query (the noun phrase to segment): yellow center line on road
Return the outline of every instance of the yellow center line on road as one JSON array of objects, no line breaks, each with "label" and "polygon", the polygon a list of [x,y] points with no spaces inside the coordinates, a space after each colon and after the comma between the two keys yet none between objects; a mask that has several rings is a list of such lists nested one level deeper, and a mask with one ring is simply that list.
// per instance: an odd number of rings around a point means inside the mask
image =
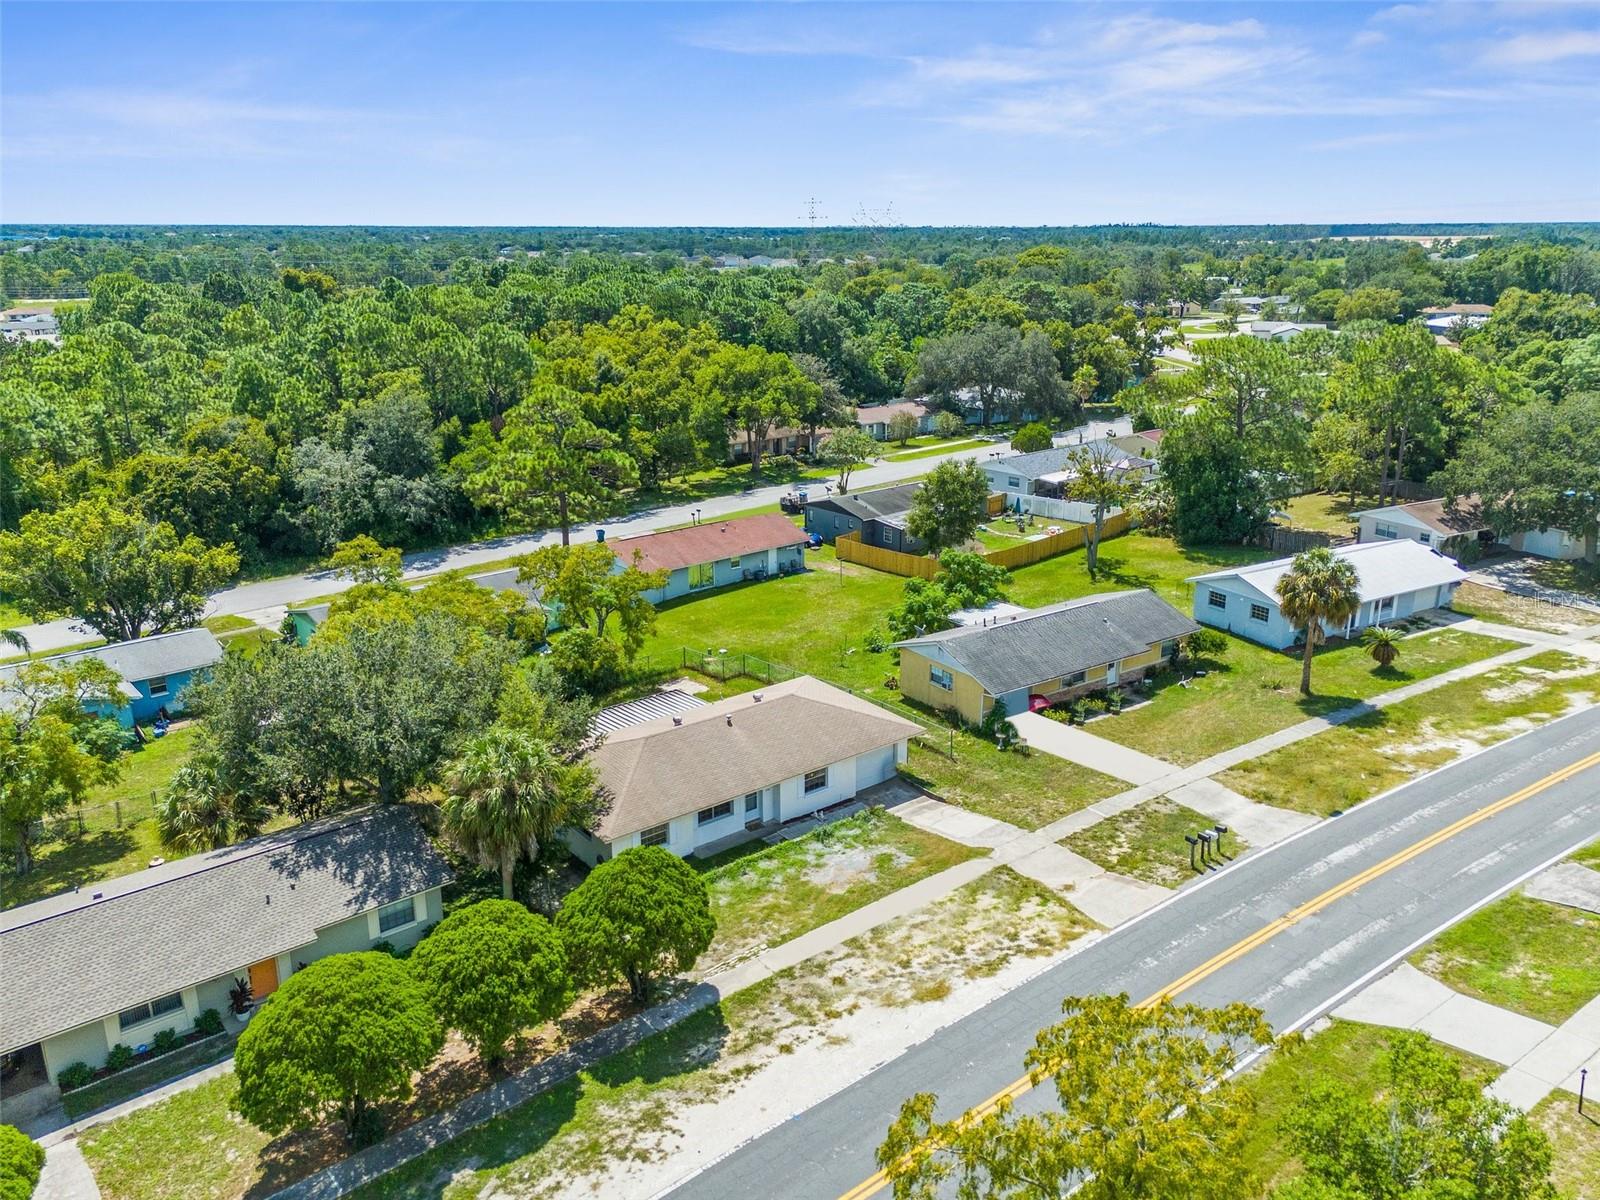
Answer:
[{"label": "yellow center line on road", "polygon": [[[1135,1007],[1146,1008],[1178,995],[1270,940],[1273,936],[1358,890],[1362,886],[1399,867],[1454,836],[1600,763],[1599,752],[1546,776],[1516,792],[1467,815],[1316,896],[1270,922],[1138,1003]],[[1031,1076],[1026,1074],[961,1116],[963,1124],[979,1120],[993,1112],[1004,1101],[1016,1099],[1036,1085]],[[838,1200],[864,1200],[890,1184],[887,1172],[881,1169],[841,1195]]]}]

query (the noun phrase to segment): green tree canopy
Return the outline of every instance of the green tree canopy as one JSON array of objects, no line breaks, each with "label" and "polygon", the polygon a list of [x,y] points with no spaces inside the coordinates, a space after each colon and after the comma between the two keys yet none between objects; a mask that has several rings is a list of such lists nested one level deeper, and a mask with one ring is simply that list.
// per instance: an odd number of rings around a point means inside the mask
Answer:
[{"label": "green tree canopy", "polygon": [[617,621],[618,640],[630,661],[655,626],[656,610],[645,593],[666,586],[670,573],[665,570],[645,571],[633,563],[619,565],[615,551],[606,543],[595,542],[572,546],[545,546],[519,559],[519,579],[536,587],[543,603],[554,607],[562,624],[568,627],[589,625],[597,637],[606,637],[613,618]]},{"label": "green tree canopy", "polygon": [[383,1131],[372,1106],[411,1095],[412,1075],[428,1066],[443,1045],[443,1031],[423,986],[406,964],[384,952],[367,952],[332,955],[293,973],[264,1003],[239,1037],[233,1061],[239,1086],[233,1107],[247,1120],[269,1134],[312,1127],[332,1116],[342,1121],[348,1140],[361,1145],[376,1141]]},{"label": "green tree canopy", "polygon": [[987,477],[974,460],[941,462],[925,478],[915,493],[906,523],[906,532],[926,544],[930,552],[937,555],[945,550],[959,547],[973,538],[986,513],[989,486]]},{"label": "green tree canopy", "polygon": [[1125,996],[1070,997],[1063,1004],[1066,1020],[1039,1032],[1025,1067],[1038,1082],[1053,1082],[1057,1103],[1039,1113],[1018,1113],[1008,1099],[977,1119],[935,1120],[937,1097],[924,1093],[907,1100],[876,1156],[891,1180],[896,1200],[929,1200],[952,1192],[962,1196],[1049,1200],[1070,1194],[1088,1200],[1232,1200],[1251,1193],[1241,1184],[1239,1159],[1253,1107],[1251,1095],[1230,1078],[1245,1048],[1266,1045],[1271,1037],[1259,1011],[1238,1003],[1219,1010],[1162,1001],[1150,1006],[1133,1006]]},{"label": "green tree canopy", "polygon": [[1018,454],[1029,453],[1050,449],[1053,444],[1053,436],[1049,426],[1041,422],[1032,422],[1021,427],[1011,438],[1011,450]]},{"label": "green tree canopy", "polygon": [[1163,483],[1172,498],[1172,526],[1178,541],[1185,544],[1237,543],[1248,539],[1266,522],[1269,510],[1265,486],[1249,461],[1244,446],[1228,425],[1209,413],[1197,413],[1172,423],[1163,437],[1159,456]]},{"label": "green tree canopy", "polygon": [[704,878],[670,851],[653,846],[629,849],[597,867],[564,900],[555,922],[569,953],[574,980],[581,984],[601,985],[624,980],[636,1001],[648,1001],[653,978],[664,970],[687,971],[711,943],[716,927]]},{"label": "green tree canopy", "polygon": [[907,396],[930,394],[947,406],[956,404],[968,389],[974,393],[985,427],[1001,416],[1029,413],[1041,418],[1059,419],[1069,415],[1072,403],[1048,336],[1035,329],[1025,335],[1006,323],[991,322],[925,342],[918,355],[915,372],[906,383]]},{"label": "green tree canopy", "polygon": [[238,569],[239,557],[231,546],[209,547],[192,535],[180,538],[169,524],[144,520],[101,499],[89,499],[56,511],[27,514],[15,533],[0,533],[0,590],[13,595],[23,610],[37,619],[75,615],[109,641],[123,641],[194,625],[202,615],[209,592],[225,583]]},{"label": "green tree canopy", "polygon": [[838,469],[838,489],[841,494],[847,493],[851,474],[857,468],[873,460],[880,452],[879,442],[857,424],[852,423],[834,427],[821,445],[818,455],[818,461]]},{"label": "green tree canopy", "polygon": [[458,1030],[486,1062],[495,1063],[503,1057],[509,1041],[519,1033],[561,1015],[572,994],[563,947],[551,923],[512,900],[490,900],[475,903],[449,915],[417,945],[409,961],[426,990],[434,1009],[446,1026]]}]

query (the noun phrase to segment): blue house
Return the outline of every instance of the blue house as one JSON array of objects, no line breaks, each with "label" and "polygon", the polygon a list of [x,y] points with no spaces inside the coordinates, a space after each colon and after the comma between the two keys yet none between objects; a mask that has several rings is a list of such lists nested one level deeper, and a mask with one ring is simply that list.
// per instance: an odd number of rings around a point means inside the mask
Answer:
[{"label": "blue house", "polygon": [[[1467,576],[1454,561],[1412,540],[1393,540],[1336,547],[1332,553],[1355,566],[1359,580],[1360,608],[1338,628],[1324,623],[1324,632],[1331,637],[1349,637],[1365,627],[1379,625],[1450,604],[1456,587]],[[1304,631],[1286,620],[1280,610],[1275,586],[1293,563],[1292,557],[1190,577],[1194,586],[1193,619],[1276,649],[1287,649],[1301,640]]]},{"label": "blue house", "polygon": [[710,521],[697,525],[621,539],[609,543],[616,556],[616,572],[634,565],[645,571],[667,570],[667,584],[644,594],[653,604],[742,581],[770,578],[803,570],[807,535],[786,517],[775,513],[723,521]]},{"label": "blue house", "polygon": [[[125,727],[153,720],[165,710],[170,716],[182,711],[184,705],[183,690],[198,677],[205,675],[223,658],[223,648],[211,631],[202,627],[153,636],[45,658],[35,661],[63,667],[89,659],[98,659],[120,676],[119,704],[112,706],[101,703],[90,704],[91,710],[115,718]],[[8,684],[27,663],[0,669],[0,692]]]}]

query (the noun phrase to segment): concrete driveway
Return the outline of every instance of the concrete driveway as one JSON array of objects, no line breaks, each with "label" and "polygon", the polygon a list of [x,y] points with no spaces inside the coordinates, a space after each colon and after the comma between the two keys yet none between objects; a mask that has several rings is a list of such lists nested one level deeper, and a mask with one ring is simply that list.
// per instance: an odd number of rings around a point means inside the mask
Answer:
[{"label": "concrete driveway", "polygon": [[1077,728],[1031,713],[1018,713],[1010,719],[1031,749],[1059,757],[1135,785],[1148,784],[1173,774],[1179,769],[1172,764]]},{"label": "concrete driveway", "polygon": [[1593,596],[1566,589],[1544,585],[1535,576],[1535,571],[1548,560],[1529,555],[1511,555],[1492,559],[1474,566],[1468,577],[1471,581],[1516,595],[1533,598],[1595,614],[1600,614],[1600,601]]}]

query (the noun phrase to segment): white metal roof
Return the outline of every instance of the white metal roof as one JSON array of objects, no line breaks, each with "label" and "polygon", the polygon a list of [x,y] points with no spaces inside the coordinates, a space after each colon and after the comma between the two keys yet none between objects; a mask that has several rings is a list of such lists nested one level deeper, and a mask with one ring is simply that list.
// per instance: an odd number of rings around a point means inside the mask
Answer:
[{"label": "white metal roof", "polygon": [[[1332,554],[1349,562],[1357,569],[1360,600],[1364,602],[1464,580],[1467,575],[1454,561],[1419,543],[1405,538],[1358,544],[1334,548]],[[1276,602],[1276,583],[1290,568],[1294,560],[1292,556],[1253,565],[1204,574],[1188,578],[1191,583],[1236,578],[1256,589],[1265,597]]]}]

